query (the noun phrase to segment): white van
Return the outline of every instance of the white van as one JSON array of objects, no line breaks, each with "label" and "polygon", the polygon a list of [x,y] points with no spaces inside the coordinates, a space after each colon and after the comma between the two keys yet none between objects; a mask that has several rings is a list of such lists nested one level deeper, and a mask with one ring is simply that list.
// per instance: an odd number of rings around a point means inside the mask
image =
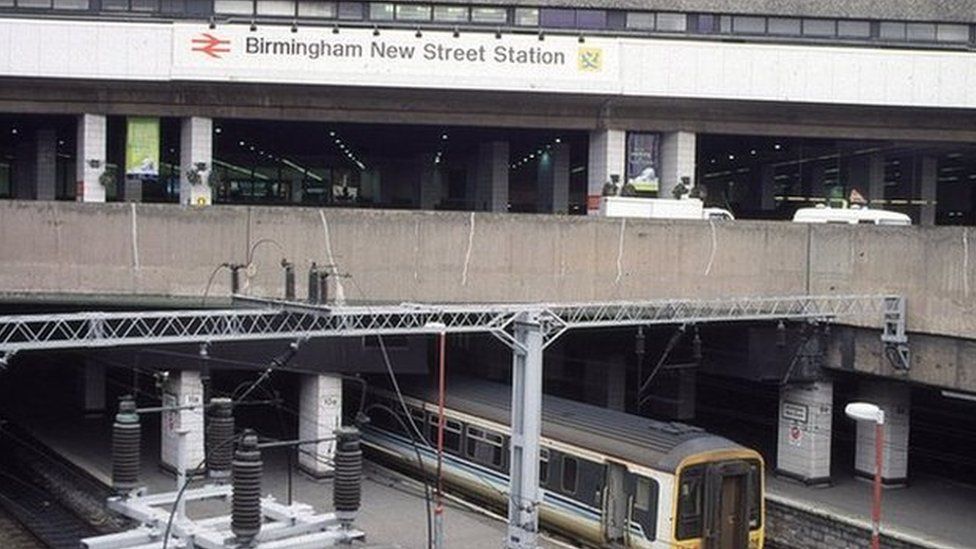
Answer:
[{"label": "white van", "polygon": [[600,202],[600,215],[607,217],[627,217],[651,219],[680,219],[733,220],[734,216],[727,210],[721,208],[705,207],[701,200],[695,198],[673,199],[609,196],[603,196]]},{"label": "white van", "polygon": [[793,218],[793,222],[806,223],[856,224],[890,225],[903,226],[911,225],[910,217],[902,213],[873,209],[865,207],[833,208],[818,206],[819,207],[802,208],[797,210]]}]

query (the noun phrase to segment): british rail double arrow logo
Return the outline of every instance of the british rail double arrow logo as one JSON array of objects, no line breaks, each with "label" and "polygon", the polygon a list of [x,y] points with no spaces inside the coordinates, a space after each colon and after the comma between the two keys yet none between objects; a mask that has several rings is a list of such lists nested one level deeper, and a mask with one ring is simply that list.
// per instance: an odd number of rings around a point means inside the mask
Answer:
[{"label": "british rail double arrow logo", "polygon": [[192,39],[193,46],[191,50],[201,52],[213,58],[221,58],[221,53],[230,53],[230,39],[220,39],[209,33],[201,33],[201,38],[196,38]]}]

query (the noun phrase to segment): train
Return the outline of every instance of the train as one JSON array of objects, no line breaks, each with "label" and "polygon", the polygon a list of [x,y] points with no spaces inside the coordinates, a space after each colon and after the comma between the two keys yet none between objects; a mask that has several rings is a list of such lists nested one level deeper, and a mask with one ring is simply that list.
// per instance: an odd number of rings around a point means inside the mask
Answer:
[{"label": "train", "polygon": [[[657,549],[761,549],[764,544],[764,463],[760,453],[694,426],[651,419],[552,396],[544,395],[540,457],[540,485],[543,497],[539,511],[540,527],[588,547],[619,547]],[[503,512],[507,511],[511,389],[505,385],[468,378],[451,378],[446,393],[442,479],[447,491]],[[413,475],[433,474],[437,460],[438,394],[427,383],[409,382],[402,385],[403,402],[388,388],[369,386],[364,408],[371,421],[363,427],[363,442],[370,455]],[[420,432],[411,437],[412,428],[404,411],[405,407]],[[413,444],[419,434],[427,440]]]}]

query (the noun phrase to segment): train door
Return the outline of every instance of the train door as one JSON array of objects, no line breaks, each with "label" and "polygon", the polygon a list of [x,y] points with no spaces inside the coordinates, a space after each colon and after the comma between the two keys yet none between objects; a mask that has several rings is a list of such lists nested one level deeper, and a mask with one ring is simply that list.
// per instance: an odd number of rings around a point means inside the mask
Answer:
[{"label": "train door", "polygon": [[605,541],[613,546],[624,546],[629,524],[629,506],[631,494],[628,493],[626,480],[627,470],[625,466],[612,462],[607,462],[605,484],[602,503],[603,513],[603,530]]},{"label": "train door", "polygon": [[705,488],[706,497],[705,506],[705,530],[706,534],[704,549],[748,549],[749,509],[749,465],[743,461],[722,462],[709,465],[706,475]]}]

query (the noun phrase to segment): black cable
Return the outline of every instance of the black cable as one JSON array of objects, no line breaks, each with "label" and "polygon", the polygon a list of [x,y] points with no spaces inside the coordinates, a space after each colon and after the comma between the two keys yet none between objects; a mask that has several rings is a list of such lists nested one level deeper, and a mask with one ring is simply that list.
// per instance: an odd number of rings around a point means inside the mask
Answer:
[{"label": "black cable", "polygon": [[427,473],[420,452],[419,447],[415,441],[414,434],[408,429],[401,416],[387,406],[382,404],[374,403],[365,409],[365,413],[374,408],[382,410],[386,412],[394,418],[408,436],[415,453],[424,486],[424,491],[427,525],[427,543],[428,549],[433,548],[433,543],[431,531],[432,527],[431,502],[431,489]]}]

